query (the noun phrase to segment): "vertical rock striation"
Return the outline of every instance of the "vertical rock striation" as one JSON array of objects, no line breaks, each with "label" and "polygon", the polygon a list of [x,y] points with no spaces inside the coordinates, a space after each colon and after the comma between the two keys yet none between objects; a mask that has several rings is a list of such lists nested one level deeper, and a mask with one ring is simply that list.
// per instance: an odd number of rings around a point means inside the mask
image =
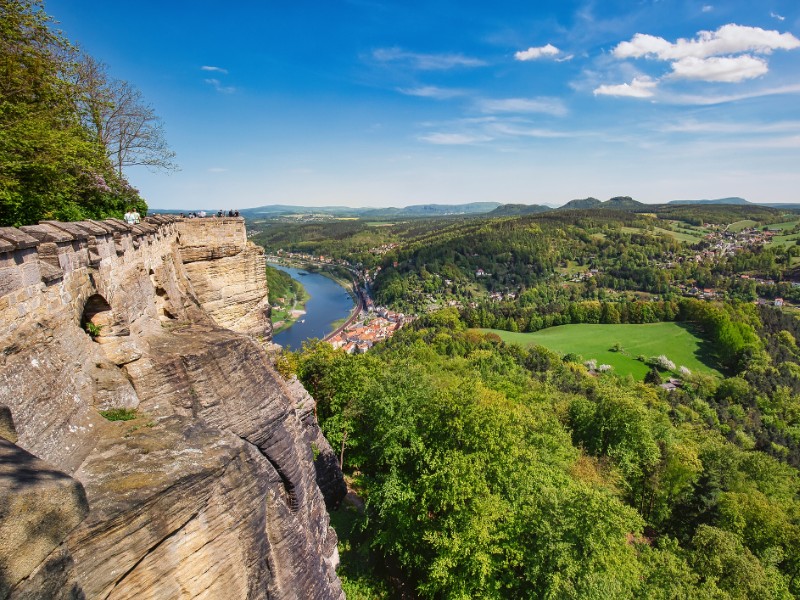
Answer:
[{"label": "vertical rock striation", "polygon": [[[247,243],[242,219],[202,219],[181,222],[157,216],[133,228],[118,221],[42,224],[17,230],[0,227],[0,405],[3,421],[0,444],[0,530],[37,543],[14,542],[16,553],[0,542],[0,598],[344,598],[336,573],[336,537],[328,522],[325,500],[335,505],[346,491],[334,455],[313,418],[313,400],[296,382],[288,383],[275,372],[260,344],[246,334],[270,335],[262,252]],[[58,527],[52,527],[54,508],[42,500],[21,520],[19,498],[36,490],[59,501]],[[108,421],[100,410],[127,408],[132,421]]]}]

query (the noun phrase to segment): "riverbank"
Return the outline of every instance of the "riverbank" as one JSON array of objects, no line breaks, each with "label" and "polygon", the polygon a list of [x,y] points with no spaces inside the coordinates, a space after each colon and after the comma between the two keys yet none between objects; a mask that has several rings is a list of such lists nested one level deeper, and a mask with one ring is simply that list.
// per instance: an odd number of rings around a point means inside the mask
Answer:
[{"label": "riverbank", "polygon": [[[306,313],[306,304],[312,298],[299,279],[292,278],[273,265],[268,264],[269,267],[289,278],[291,284],[286,286],[284,282],[267,282],[270,287],[270,303],[272,307],[271,318],[273,325],[273,336],[289,328],[299,320],[303,319]],[[273,308],[279,303],[281,308]]]}]

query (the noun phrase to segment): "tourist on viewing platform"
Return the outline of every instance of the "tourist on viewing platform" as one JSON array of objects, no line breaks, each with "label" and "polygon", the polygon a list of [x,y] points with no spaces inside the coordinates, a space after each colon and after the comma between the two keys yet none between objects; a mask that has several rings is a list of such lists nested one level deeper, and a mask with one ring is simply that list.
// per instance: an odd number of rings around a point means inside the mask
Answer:
[{"label": "tourist on viewing platform", "polygon": [[221,209],[220,209],[217,214],[216,216],[219,218],[223,217],[224,215],[224,211]]},{"label": "tourist on viewing platform", "polygon": [[232,209],[228,211],[228,217],[234,217],[234,212]]},{"label": "tourist on viewing platform", "polygon": [[137,224],[140,222],[141,218],[139,212],[134,208],[129,208],[127,212],[125,213],[124,218],[125,222],[130,225]]},{"label": "tourist on viewing platform", "polygon": [[200,210],[198,214],[198,217],[203,218],[207,217],[206,216],[206,212],[204,210]]}]

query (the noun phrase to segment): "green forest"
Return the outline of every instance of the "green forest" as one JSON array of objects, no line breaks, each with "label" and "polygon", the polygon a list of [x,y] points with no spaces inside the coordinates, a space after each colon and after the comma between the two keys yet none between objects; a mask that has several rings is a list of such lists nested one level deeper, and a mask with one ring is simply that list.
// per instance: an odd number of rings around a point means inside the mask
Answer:
[{"label": "green forest", "polygon": [[115,217],[121,218],[128,207],[135,207],[143,216],[148,206],[124,175],[125,167],[138,166],[170,170],[176,168],[172,160],[174,156],[165,141],[162,123],[134,86],[111,77],[108,67],[91,57],[64,37],[37,0],[0,0],[0,226],[33,224],[45,219],[69,221]]},{"label": "green forest", "polygon": [[[800,432],[800,375],[797,344],[795,334],[750,311],[735,315],[721,308],[695,318],[720,321],[718,339],[741,336],[739,350],[750,358],[734,376],[724,379],[698,373],[688,377],[682,390],[668,394],[657,386],[611,375],[593,375],[573,357],[562,357],[541,347],[525,349],[469,329],[455,310],[425,316],[367,355],[348,355],[320,342],[282,359],[282,368],[294,370],[318,402],[318,418],[333,447],[343,449],[344,468],[367,503],[363,515],[334,516],[346,544],[340,571],[349,598],[396,597],[399,579],[422,598],[787,598],[800,595],[800,479],[796,470]],[[779,444],[791,437],[793,450]]]}]

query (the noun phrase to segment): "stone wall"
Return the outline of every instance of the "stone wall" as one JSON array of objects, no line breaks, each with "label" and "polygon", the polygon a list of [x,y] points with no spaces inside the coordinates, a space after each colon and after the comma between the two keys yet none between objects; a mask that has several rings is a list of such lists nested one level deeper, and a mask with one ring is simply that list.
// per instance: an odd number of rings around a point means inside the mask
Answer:
[{"label": "stone wall", "polygon": [[[29,525],[7,528],[15,534],[15,557],[0,543],[0,597],[97,598],[342,598],[336,573],[336,545],[317,480],[333,504],[345,490],[333,453],[309,413],[314,400],[276,374],[260,344],[240,332],[269,335],[262,253],[247,242],[242,219],[177,219],[158,215],[135,227],[116,220],[64,223],[46,222],[18,229],[0,227],[0,411],[7,423],[0,430],[18,448],[5,451],[0,494],[0,528],[17,522]],[[52,506],[17,502],[19,498],[47,494],[47,484],[76,500],[61,507],[69,517],[54,520]],[[130,408],[133,421],[108,421],[100,410]],[[311,445],[323,451],[315,460]]]}]

